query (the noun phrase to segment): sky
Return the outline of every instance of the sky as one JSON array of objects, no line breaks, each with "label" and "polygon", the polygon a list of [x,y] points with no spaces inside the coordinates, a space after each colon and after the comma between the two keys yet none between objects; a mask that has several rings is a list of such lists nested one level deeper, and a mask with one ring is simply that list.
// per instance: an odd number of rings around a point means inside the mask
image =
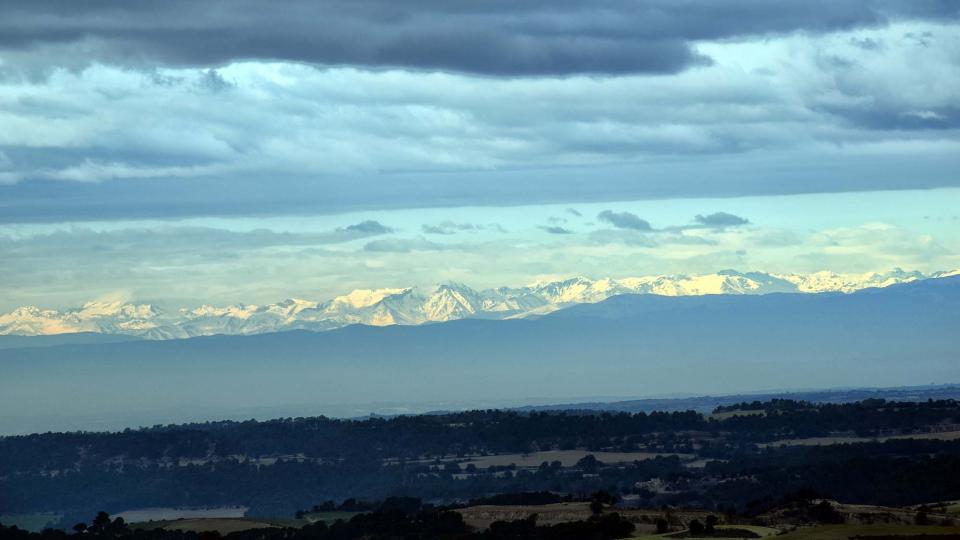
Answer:
[{"label": "sky", "polygon": [[458,281],[480,288],[572,276],[619,277],[669,273],[707,273],[729,268],[780,272],[920,270],[925,272],[960,268],[960,5],[955,1],[590,0],[448,2],[435,0],[213,1],[95,1],[7,0],[0,11],[0,312],[24,305],[63,308],[100,298],[182,305],[272,302],[291,297],[322,300],[358,288],[399,287]]}]

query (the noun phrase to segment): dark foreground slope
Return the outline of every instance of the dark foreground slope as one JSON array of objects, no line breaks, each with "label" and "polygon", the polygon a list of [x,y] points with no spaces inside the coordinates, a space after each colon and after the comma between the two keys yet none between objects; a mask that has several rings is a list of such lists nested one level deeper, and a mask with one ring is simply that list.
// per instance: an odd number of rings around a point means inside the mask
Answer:
[{"label": "dark foreground slope", "polygon": [[[175,341],[114,343],[0,350],[0,431],[22,431],[26,424],[41,432],[51,415],[103,415],[125,410],[135,425],[137,411],[177,411],[284,405],[552,397],[732,392],[763,388],[923,384],[960,380],[960,276],[847,294],[681,297],[621,296],[593,305],[582,305],[534,320],[483,321],[473,320],[414,327],[350,327],[325,333],[291,332],[244,337],[218,336]],[[323,413],[322,405],[303,413]]]}]

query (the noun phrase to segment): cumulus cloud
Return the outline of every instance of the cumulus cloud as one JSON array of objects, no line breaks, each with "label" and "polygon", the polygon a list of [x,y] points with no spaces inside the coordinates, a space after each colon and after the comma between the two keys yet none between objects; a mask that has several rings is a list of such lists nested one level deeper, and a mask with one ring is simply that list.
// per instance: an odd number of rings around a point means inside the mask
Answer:
[{"label": "cumulus cloud", "polygon": [[573,231],[568,229],[561,226],[552,225],[550,226],[540,226],[539,228],[545,231],[550,234],[564,235],[573,234]]},{"label": "cumulus cloud", "polygon": [[338,229],[339,232],[367,235],[377,235],[390,233],[395,231],[392,228],[385,226],[377,221],[373,220],[366,220],[359,223],[351,225]]},{"label": "cumulus cloud", "polygon": [[715,212],[715,213],[704,215],[699,214],[695,216],[694,221],[698,224],[707,227],[718,228],[739,226],[751,223],[748,219],[732,214],[724,212]]},{"label": "cumulus cloud", "polygon": [[654,231],[649,222],[630,212],[615,212],[611,210],[604,210],[598,214],[598,219],[619,229],[628,229],[638,231]]},{"label": "cumulus cloud", "polygon": [[813,261],[833,267],[841,266],[866,271],[875,268],[903,267],[908,268],[916,267],[918,261],[928,261],[950,255],[950,250],[939,242],[933,235],[926,233],[918,233],[883,222],[871,222],[855,227],[844,227],[819,231],[811,235],[802,246],[810,250],[796,257],[802,261]]}]

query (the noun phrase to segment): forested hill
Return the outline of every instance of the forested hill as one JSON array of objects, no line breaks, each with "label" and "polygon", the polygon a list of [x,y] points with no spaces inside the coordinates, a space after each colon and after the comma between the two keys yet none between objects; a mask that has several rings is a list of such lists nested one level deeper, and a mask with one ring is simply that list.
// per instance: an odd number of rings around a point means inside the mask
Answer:
[{"label": "forested hill", "polygon": [[[680,412],[624,413],[477,411],[443,414],[350,420],[319,417],[235,422],[231,421],[159,426],[119,432],[48,433],[0,438],[0,476],[31,471],[72,468],[113,459],[127,461],[282,456],[296,456],[333,460],[356,457],[417,459],[422,457],[580,448],[595,450],[614,448],[625,451],[648,449],[676,451],[685,449],[685,438],[675,436],[671,445],[651,445],[647,435],[659,433],[722,432],[731,440],[746,443],[762,443],[776,440],[826,436],[842,431],[865,437],[926,432],[960,424],[960,402],[951,399],[923,402],[890,402],[874,400],[845,404],[815,404],[786,400],[742,404],[745,414],[711,416],[690,411]],[[726,412],[737,410],[737,406],[722,408]]]},{"label": "forested hill", "polygon": [[577,410],[631,412],[676,411],[694,410],[700,412],[709,412],[719,408],[734,408],[745,402],[763,402],[778,399],[787,399],[820,403],[849,403],[871,399],[884,399],[890,401],[921,401],[951,399],[960,399],[960,384],[931,384],[930,385],[886,387],[880,388],[838,388],[815,390],[803,390],[742,394],[681,397],[646,398],[616,401],[595,401],[523,406],[514,409],[522,411],[548,411]]},{"label": "forested hill", "polygon": [[[100,510],[119,512],[136,508],[246,506],[254,516],[284,516],[322,501],[352,498],[371,500],[396,495],[413,496],[443,504],[503,493],[545,490],[569,494],[590,493],[600,489],[636,498],[648,507],[670,504],[747,509],[759,499],[777,499],[799,489],[811,489],[837,499],[872,504],[910,504],[960,498],[960,486],[953,481],[960,464],[960,401],[890,402],[877,399],[847,404],[816,404],[786,400],[739,404],[706,415],[692,411],[640,413],[532,412],[487,410],[448,414],[341,420],[322,417],[159,426],[118,432],[49,433],[0,438],[0,508],[7,512],[57,512],[67,526]],[[872,478],[868,486],[850,475]]]}]

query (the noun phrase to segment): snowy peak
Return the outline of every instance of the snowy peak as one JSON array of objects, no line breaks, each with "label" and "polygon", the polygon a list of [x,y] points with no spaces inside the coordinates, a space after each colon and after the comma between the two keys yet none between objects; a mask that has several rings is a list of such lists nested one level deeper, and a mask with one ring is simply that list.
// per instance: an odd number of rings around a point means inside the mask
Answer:
[{"label": "snowy peak", "polygon": [[41,335],[82,332],[86,329],[66,321],[63,315],[55,310],[44,310],[34,306],[22,306],[9,313],[0,315],[0,334],[31,335]]},{"label": "snowy peak", "polygon": [[158,312],[152,305],[146,304],[131,304],[118,301],[92,301],[83,305],[76,313],[77,318],[82,319],[92,319],[108,317],[118,317],[126,319],[149,319],[157,316]]},{"label": "snowy peak", "polygon": [[482,310],[483,300],[477,292],[461,284],[445,284],[437,287],[435,291],[425,299],[422,309],[424,317],[429,321],[444,321],[465,318],[475,315],[478,311]]},{"label": "snowy peak", "polygon": [[241,304],[233,305],[222,307],[218,307],[205,304],[197,308],[188,311],[184,310],[188,315],[196,318],[211,317],[226,317],[238,319],[247,319],[256,312],[258,306],[249,306]]},{"label": "snowy peak", "polygon": [[705,275],[660,275],[596,280],[581,276],[515,288],[503,287],[479,291],[460,283],[449,282],[430,287],[359,289],[324,302],[292,298],[263,306],[242,304],[223,306],[204,305],[165,312],[151,305],[102,300],[89,302],[78,308],[62,310],[25,306],[0,315],[0,334],[37,335],[83,332],[134,335],[150,339],[168,339],[217,334],[252,334],[294,329],[321,331],[356,324],[384,326],[397,324],[412,325],[469,318],[503,319],[541,315],[572,305],[597,302],[622,294],[690,295],[841,292],[848,293],[867,288],[882,287],[919,280],[960,275],[960,269],[929,274],[896,268],[889,272],[879,273],[846,274],[824,271],[808,274],[781,274],[727,270]]},{"label": "snowy peak", "polygon": [[792,274],[776,276],[793,284],[798,292],[823,292],[830,291],[847,293],[866,288],[883,287],[899,283],[905,283],[930,277],[940,277],[935,274],[927,276],[919,272],[906,272],[898,268],[888,273],[871,272],[860,274],[842,274],[826,271],[803,275],[799,274]]},{"label": "snowy peak", "polygon": [[386,288],[373,290],[363,289],[354,290],[348,294],[334,298],[330,303],[333,306],[342,306],[357,309],[369,307],[378,304],[386,297],[403,294],[408,289],[392,289]]},{"label": "snowy peak", "polygon": [[541,296],[551,304],[596,302],[617,294],[632,292],[617,281],[609,279],[595,281],[579,276],[566,280],[544,284],[535,287],[533,292]]}]

